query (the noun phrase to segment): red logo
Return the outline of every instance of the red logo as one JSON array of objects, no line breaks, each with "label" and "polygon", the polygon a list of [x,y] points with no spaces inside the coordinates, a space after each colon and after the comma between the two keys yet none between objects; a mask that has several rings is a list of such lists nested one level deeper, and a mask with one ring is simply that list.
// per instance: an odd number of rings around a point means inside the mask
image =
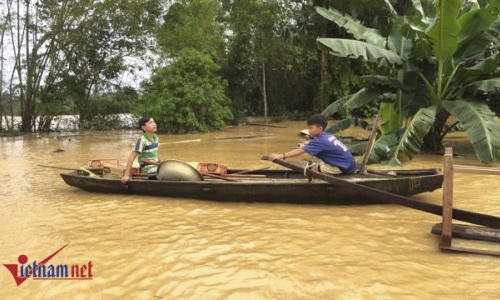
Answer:
[{"label": "red logo", "polygon": [[19,264],[2,264],[8,269],[15,281],[17,286],[21,285],[25,281],[30,278],[34,280],[92,280],[92,269],[93,265],[91,260],[83,264],[71,264],[73,265],[63,264],[55,265],[46,263],[50,260],[66,247],[68,243],[62,247],[44,259],[38,262],[34,261],[28,264],[28,258],[26,255],[22,254],[18,256],[18,260]]}]

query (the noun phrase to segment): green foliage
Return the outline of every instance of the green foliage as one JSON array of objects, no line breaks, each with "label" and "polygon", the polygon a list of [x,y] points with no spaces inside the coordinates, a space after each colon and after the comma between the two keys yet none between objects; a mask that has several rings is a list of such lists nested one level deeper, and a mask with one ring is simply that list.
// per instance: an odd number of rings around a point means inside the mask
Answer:
[{"label": "green foliage", "polygon": [[414,116],[404,132],[399,139],[399,143],[395,149],[392,158],[388,163],[392,165],[397,165],[401,164],[399,157],[403,154],[411,159],[413,155],[417,154],[420,150],[424,142],[424,139],[431,129],[434,123],[436,114],[436,108],[432,106],[420,109]]},{"label": "green foliage", "polygon": [[211,53],[220,61],[223,60],[224,52],[224,28],[220,20],[223,13],[221,5],[218,0],[182,0],[173,2],[164,18],[164,21],[156,34],[159,45],[164,54],[168,57],[176,57],[183,49],[190,48]]},{"label": "green foliage", "polygon": [[178,56],[169,66],[158,69],[148,82],[143,83],[144,94],[136,111],[137,114],[148,114],[154,117],[159,126],[160,130],[175,133],[183,133],[206,132],[221,129],[233,117],[228,106],[230,102],[226,95],[227,83],[219,76],[220,68],[213,60],[211,56],[192,49],[185,49],[180,52]]},{"label": "green foliage", "polygon": [[481,101],[475,101],[468,99],[462,99],[464,100],[444,101],[443,104],[447,110],[458,118],[460,122],[467,132],[477,155],[480,160],[487,163],[496,161],[500,161],[500,125],[486,103]]},{"label": "green foliage", "polygon": [[349,119],[345,119],[336,123],[328,128],[326,131],[331,133],[334,134],[343,130],[347,129],[351,127],[360,127],[366,130],[370,131],[372,127],[371,126],[368,122],[363,119],[356,118],[353,118]]},{"label": "green foliage", "polygon": [[322,7],[316,7],[316,11],[321,15],[327,19],[332,21],[335,20],[335,22],[339,24],[341,23],[345,29],[357,39],[362,41],[366,41],[371,44],[385,49],[386,40],[376,29],[368,28],[362,25],[360,21],[355,19],[348,15],[344,14],[333,8],[328,9],[328,10]]},{"label": "green foliage", "polygon": [[[382,135],[377,139],[373,145],[372,151],[369,159],[367,163],[378,163],[390,159],[393,155],[394,148],[398,145],[399,141],[399,136],[400,132],[396,132],[388,135]],[[366,151],[366,149],[368,142],[364,142],[353,145],[349,148],[351,152],[355,155],[363,156]]]},{"label": "green foliage", "polygon": [[[494,115],[484,101],[490,96],[498,94],[500,81],[499,56],[496,49],[500,48],[500,23],[498,15],[500,8],[500,0],[492,0],[483,8],[476,6],[462,6],[462,0],[439,0],[434,3],[436,15],[431,17],[427,16],[420,1],[413,0],[412,14],[407,16],[395,16],[393,26],[386,38],[388,49],[382,48],[378,32],[369,29],[363,30],[363,25],[353,18],[341,17],[335,12],[323,13],[330,20],[345,28],[358,40],[330,39],[324,38],[318,40],[322,48],[327,47],[333,55],[340,57],[357,58],[361,57],[366,61],[379,63],[380,75],[364,77],[364,87],[358,92],[339,100],[322,112],[326,115],[343,110],[350,110],[380,101],[385,102],[380,107],[379,113],[384,116],[384,123],[381,127],[385,136],[398,136],[398,145],[386,153],[392,153],[390,163],[400,163],[400,159],[405,156],[410,158],[423,147],[429,147],[433,150],[438,150],[444,137],[450,128],[445,123],[450,114],[460,120],[462,126],[468,133],[479,159],[484,162],[499,162],[500,141],[499,128]],[[387,72],[386,68],[380,68],[385,64],[391,64],[395,71]],[[386,98],[383,93],[395,96]],[[404,120],[411,120],[406,125]]]},{"label": "green foliage", "polygon": [[369,43],[354,40],[330,38],[319,38],[318,42],[329,49],[333,55],[341,57],[356,58],[361,58],[367,61],[378,63],[401,64],[402,62],[401,58],[395,53],[375,45],[367,44]]}]

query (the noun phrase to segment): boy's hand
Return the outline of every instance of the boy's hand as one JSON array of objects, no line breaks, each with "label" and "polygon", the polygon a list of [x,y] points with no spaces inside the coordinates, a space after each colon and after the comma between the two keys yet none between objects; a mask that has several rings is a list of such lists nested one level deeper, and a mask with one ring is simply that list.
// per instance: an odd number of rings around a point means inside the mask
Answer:
[{"label": "boy's hand", "polygon": [[130,176],[126,175],[121,179],[121,182],[124,184],[128,184],[126,183],[130,180]]},{"label": "boy's hand", "polygon": [[269,156],[269,160],[272,161],[274,161],[276,159],[283,159],[283,154],[270,154]]}]

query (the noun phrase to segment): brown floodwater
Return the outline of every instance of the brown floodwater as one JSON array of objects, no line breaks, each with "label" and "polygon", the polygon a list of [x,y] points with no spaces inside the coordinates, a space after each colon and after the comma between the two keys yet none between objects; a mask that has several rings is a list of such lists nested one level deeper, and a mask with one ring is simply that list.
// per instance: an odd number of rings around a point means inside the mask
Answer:
[{"label": "brown floodwater", "polygon": [[[27,255],[29,262],[40,261],[68,243],[68,246],[50,260],[50,264],[92,264],[92,280],[79,281],[45,280],[27,280],[17,287],[13,278],[6,268],[2,267],[0,273],[0,298],[5,299],[438,299],[497,299],[500,287],[500,258],[476,255],[443,253],[438,248],[438,237],[430,233],[431,227],[441,220],[438,216],[394,205],[342,206],[301,206],[280,204],[220,203],[183,199],[89,193],[66,185],[59,176],[60,170],[40,167],[46,165],[75,168],[85,165],[90,158],[116,158],[125,163],[139,132],[99,132],[95,133],[55,133],[32,136],[0,138],[1,249],[1,264],[16,264],[21,254]],[[303,122],[283,122],[284,128],[254,126],[232,127],[220,132],[191,135],[161,135],[160,157],[191,161],[217,162],[240,168],[280,167],[259,158],[264,154],[288,150],[301,140],[295,134],[305,127]],[[455,174],[454,205],[459,208],[500,216],[500,181],[498,176]],[[455,163],[482,166],[470,152],[470,147],[463,133],[455,133],[445,140],[460,156],[455,158]],[[443,156],[419,154],[401,168],[443,168]],[[454,245],[500,251],[500,245],[454,239]],[[441,190],[415,196],[419,200],[440,204],[442,197]],[[365,138],[368,133],[352,129],[341,134]],[[370,165],[372,169],[389,168],[382,165]],[[499,168],[499,163],[485,166]]]}]

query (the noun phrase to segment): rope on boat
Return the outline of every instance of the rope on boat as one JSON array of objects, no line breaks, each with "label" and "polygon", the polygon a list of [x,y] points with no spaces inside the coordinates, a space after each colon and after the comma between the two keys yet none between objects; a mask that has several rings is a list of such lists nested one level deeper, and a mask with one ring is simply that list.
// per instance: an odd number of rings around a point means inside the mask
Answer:
[{"label": "rope on boat", "polygon": [[315,162],[314,162],[310,160],[309,160],[307,164],[305,166],[303,170],[303,174],[304,176],[308,176],[307,174],[307,170],[312,168],[313,166],[319,164]]}]

